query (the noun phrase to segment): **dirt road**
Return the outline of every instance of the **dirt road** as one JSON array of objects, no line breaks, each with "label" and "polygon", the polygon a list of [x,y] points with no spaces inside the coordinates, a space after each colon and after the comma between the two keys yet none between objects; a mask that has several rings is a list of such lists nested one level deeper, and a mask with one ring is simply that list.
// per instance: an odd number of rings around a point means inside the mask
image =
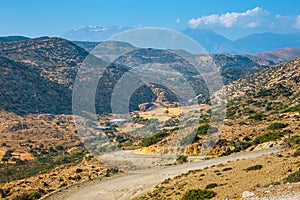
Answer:
[{"label": "dirt road", "polygon": [[[200,169],[214,165],[225,163],[229,161],[235,161],[239,159],[245,159],[258,157],[264,154],[269,154],[281,151],[278,149],[269,149],[260,151],[246,152],[234,154],[227,157],[221,157],[195,162],[169,166],[160,166],[148,169],[143,169],[129,172],[121,176],[102,181],[96,181],[80,185],[76,185],[67,189],[61,190],[60,192],[56,192],[45,198],[45,200],[83,200],[81,199],[90,200],[110,200],[133,199],[148,191],[157,184],[168,178],[172,178],[178,175],[189,171],[190,170]],[[127,157],[123,153],[121,157]],[[132,159],[128,154],[128,160]],[[131,161],[136,163],[136,160]],[[118,159],[116,156],[114,159]],[[153,159],[150,156],[149,159]],[[134,156],[136,159],[137,155]]]}]

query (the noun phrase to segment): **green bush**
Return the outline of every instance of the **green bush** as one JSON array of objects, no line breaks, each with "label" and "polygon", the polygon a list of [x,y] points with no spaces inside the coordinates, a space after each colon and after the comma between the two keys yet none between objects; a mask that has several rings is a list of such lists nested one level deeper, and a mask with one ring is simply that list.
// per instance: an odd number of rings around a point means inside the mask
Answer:
[{"label": "green bush", "polygon": [[61,145],[57,145],[55,148],[60,151],[64,150],[64,147]]},{"label": "green bush", "polygon": [[264,119],[265,119],[266,115],[265,115],[262,113],[258,113],[254,114],[248,117],[250,119],[257,120],[255,121],[260,121]]},{"label": "green bush", "polygon": [[284,181],[287,182],[293,183],[296,182],[300,182],[300,170],[298,171],[297,171],[291,174],[287,177],[286,177]]},{"label": "green bush", "polygon": [[243,150],[245,150],[252,146],[252,143],[250,142],[241,142],[239,143],[234,145],[235,148],[233,150],[229,149],[228,149],[219,156],[227,156],[233,153],[239,152]]},{"label": "green bush", "polygon": [[234,153],[234,151],[229,149],[228,149],[220,155],[221,157],[225,156],[229,156],[230,154]]},{"label": "green bush", "polygon": [[14,200],[36,200],[41,198],[42,196],[41,192],[39,191],[35,191],[37,192],[33,192],[29,194],[25,194],[25,193],[19,195],[14,198]]},{"label": "green bush", "polygon": [[256,112],[254,110],[249,108],[250,107],[245,107],[244,110],[244,112],[248,114],[252,114]]},{"label": "green bush", "polygon": [[188,161],[187,160],[188,156],[180,155],[181,156],[177,156],[179,157],[175,160],[180,163],[184,163]]},{"label": "green bush", "polygon": [[288,141],[294,144],[300,144],[300,136],[299,135],[296,135],[292,136],[292,137],[288,139]]},{"label": "green bush", "polygon": [[188,145],[193,143],[197,141],[197,136],[196,138],[197,132],[195,129],[194,131],[193,131],[189,134],[185,136],[185,137],[180,140],[180,144],[183,145]]},{"label": "green bush", "polygon": [[228,171],[234,169],[230,167],[227,168],[225,168],[221,171]]},{"label": "green bush", "polygon": [[235,145],[235,150],[234,148],[233,152],[240,152],[240,151],[248,149],[251,145],[252,147],[252,143],[250,142],[240,142],[239,144]]},{"label": "green bush", "polygon": [[207,124],[204,124],[198,127],[197,131],[197,135],[207,135],[208,133],[209,130],[211,134],[212,133],[219,131],[217,129],[217,128],[209,126],[209,124],[205,123]]},{"label": "green bush", "polygon": [[210,199],[216,196],[216,193],[214,191],[203,189],[205,190],[201,189],[196,189],[192,190],[189,190],[183,195],[182,200],[203,200]]},{"label": "green bush", "polygon": [[216,145],[221,146],[226,146],[227,144],[227,140],[225,139],[219,139],[216,144]]},{"label": "green bush", "polygon": [[189,134],[179,141],[181,145],[187,145],[195,142],[199,139],[195,136],[197,135],[201,135],[203,136],[208,134],[209,133],[214,133],[218,131],[218,129],[214,127],[212,127],[208,124],[206,123],[202,125],[201,125],[197,128],[196,128]]},{"label": "green bush", "polygon": [[239,109],[238,107],[231,107],[227,109],[226,112],[226,118],[230,118],[228,119],[234,118],[234,117],[237,113]]},{"label": "green bush", "polygon": [[299,83],[300,81],[300,76],[296,76],[291,79],[294,81],[296,82],[294,83]]},{"label": "green bush", "polygon": [[262,169],[263,166],[261,165],[256,165],[249,167],[244,170],[248,172],[249,171],[259,170]]},{"label": "green bush", "polygon": [[29,194],[29,199],[36,200],[41,198],[42,196],[41,192],[39,191],[35,191],[37,192],[33,192]]},{"label": "green bush", "polygon": [[289,109],[284,110],[284,112],[300,112],[300,106],[299,105],[297,106],[287,108]]},{"label": "green bush", "polygon": [[127,140],[124,139],[124,135],[120,134],[118,134],[115,139],[117,139],[115,140],[119,143],[125,142]]},{"label": "green bush", "polygon": [[296,157],[300,156],[300,148],[296,149],[296,150],[293,154],[294,157]]},{"label": "green bush", "polygon": [[269,130],[275,130],[285,128],[289,125],[287,124],[276,122],[274,123],[273,123],[266,128]]},{"label": "green bush", "polygon": [[65,182],[64,182],[58,187],[61,188],[66,187],[68,184]]},{"label": "green bush", "polygon": [[76,171],[76,173],[80,173],[84,171],[80,168],[77,168]]},{"label": "green bush", "polygon": [[209,128],[209,124],[206,123],[206,124],[199,126],[197,130],[197,135],[206,135]]},{"label": "green bush", "polygon": [[16,196],[13,200],[29,200],[29,194],[26,194],[22,193],[24,194],[20,194]]},{"label": "green bush", "polygon": [[212,183],[208,184],[205,188],[206,189],[212,189],[218,186],[218,184],[216,183]]},{"label": "green bush", "polygon": [[256,138],[254,141],[255,144],[260,144],[265,142],[274,141],[284,136],[286,134],[283,132],[270,132],[268,133],[267,133]]},{"label": "green bush", "polygon": [[169,132],[166,130],[162,130],[152,136],[142,139],[141,144],[142,146],[147,147],[151,145],[155,144],[160,141],[162,140],[169,135]]}]

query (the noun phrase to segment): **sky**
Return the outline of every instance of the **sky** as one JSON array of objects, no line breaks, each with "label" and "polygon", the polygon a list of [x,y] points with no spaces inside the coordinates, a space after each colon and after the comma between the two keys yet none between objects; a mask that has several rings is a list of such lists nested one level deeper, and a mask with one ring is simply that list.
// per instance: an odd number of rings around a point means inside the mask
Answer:
[{"label": "sky", "polygon": [[260,32],[276,32],[283,33],[300,32],[300,0],[193,0],[90,0],[2,0],[0,6],[0,36],[13,35],[21,35],[30,37],[49,36],[59,36],[72,29],[84,26],[101,26],[118,25],[136,27],[164,27],[177,30],[181,30],[187,28],[209,28],[231,39],[236,39],[251,33]]}]

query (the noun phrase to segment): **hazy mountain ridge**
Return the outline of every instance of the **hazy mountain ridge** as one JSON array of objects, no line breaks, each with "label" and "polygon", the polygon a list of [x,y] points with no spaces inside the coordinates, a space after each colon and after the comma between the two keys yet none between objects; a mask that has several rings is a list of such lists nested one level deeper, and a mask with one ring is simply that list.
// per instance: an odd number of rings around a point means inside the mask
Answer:
[{"label": "hazy mountain ridge", "polygon": [[[238,39],[234,41],[229,39],[214,31],[209,29],[198,29],[186,28],[186,29],[178,31],[190,37],[199,43],[208,53],[213,54],[222,54],[226,53],[239,54],[255,54],[266,51],[274,50],[274,49],[290,47],[296,48],[300,48],[300,33],[278,34],[280,33],[259,33],[251,34],[245,37]],[[125,31],[135,29],[131,27],[126,27],[118,28],[118,26],[112,26],[107,28],[99,27],[101,28],[93,27],[84,27],[77,29],[75,29],[61,36],[70,40],[78,40],[95,42],[99,42],[107,39],[111,36]],[[78,34],[81,37],[77,37]],[[100,30],[102,31],[95,31]]]},{"label": "hazy mountain ridge", "polygon": [[240,50],[240,52],[242,52],[250,54],[254,54],[266,51],[270,51],[276,49],[290,47],[295,48],[299,48],[300,46],[300,33],[281,34],[277,33],[255,33],[257,34],[252,34],[245,37],[237,40],[235,41],[236,45]]},{"label": "hazy mountain ridge", "polygon": [[212,54],[233,53],[238,52],[238,50],[235,46],[234,42],[219,34],[209,29],[195,29],[187,28],[187,29],[180,31],[184,34],[185,34],[193,39],[201,45],[207,52]]},{"label": "hazy mountain ridge", "polygon": [[32,39],[27,37],[21,36],[8,36],[6,37],[0,37],[0,42],[15,42],[27,40],[28,40]]}]

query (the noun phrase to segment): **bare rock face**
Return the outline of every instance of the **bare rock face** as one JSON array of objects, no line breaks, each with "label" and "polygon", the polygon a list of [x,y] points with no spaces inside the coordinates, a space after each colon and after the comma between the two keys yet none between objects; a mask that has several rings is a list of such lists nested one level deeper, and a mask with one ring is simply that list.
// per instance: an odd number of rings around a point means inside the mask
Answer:
[{"label": "bare rock face", "polygon": [[154,104],[150,103],[143,103],[139,105],[139,110],[143,112],[147,111],[148,109],[154,106]]}]

